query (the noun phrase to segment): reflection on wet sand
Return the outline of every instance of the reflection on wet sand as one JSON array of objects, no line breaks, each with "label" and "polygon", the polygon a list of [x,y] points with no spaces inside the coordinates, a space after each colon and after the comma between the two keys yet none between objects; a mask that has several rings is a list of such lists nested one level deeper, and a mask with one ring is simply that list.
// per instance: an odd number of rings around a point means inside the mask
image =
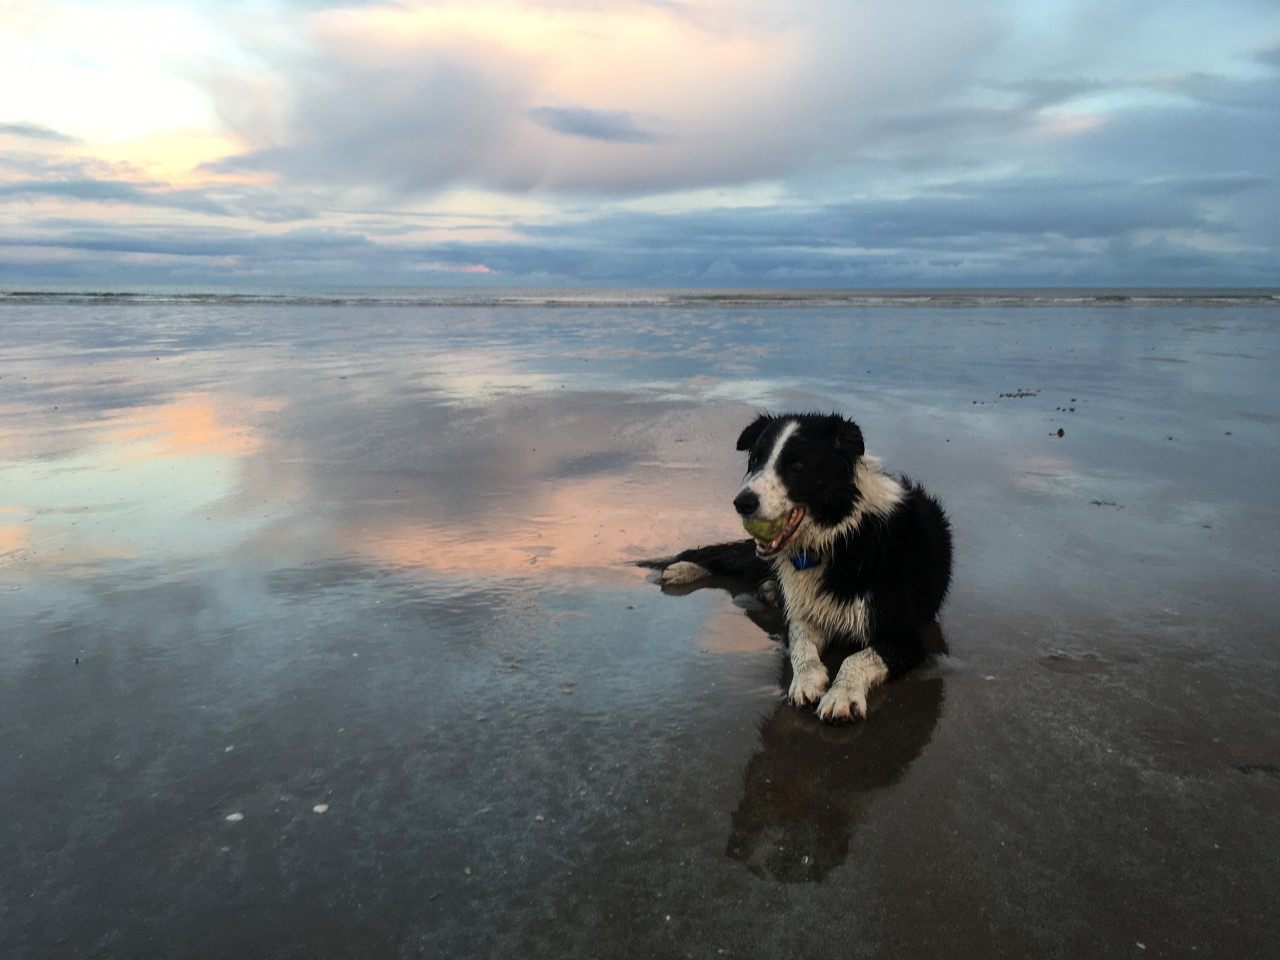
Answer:
[{"label": "reflection on wet sand", "polygon": [[13,556],[24,550],[29,542],[29,534],[27,529],[20,521],[27,511],[19,506],[0,506],[0,563],[4,563],[4,558]]},{"label": "reflection on wet sand", "polygon": [[[284,406],[283,401],[261,399],[230,404],[227,397],[217,397],[206,392],[193,392],[170,397],[162,401],[135,408],[107,411],[102,420],[102,445],[121,449],[121,459],[148,459],[185,456],[221,456],[231,458],[247,456],[261,448],[263,440],[247,420],[247,414],[257,418],[266,413],[277,412]],[[231,405],[246,409],[230,411]]]},{"label": "reflection on wet sand", "polygon": [[[822,882],[832,870],[846,861],[854,832],[877,795],[897,783],[929,743],[942,715],[944,679],[926,663],[900,680],[877,690],[870,699],[868,720],[858,724],[824,725],[809,711],[781,701],[759,724],[760,745],[747,762],[742,779],[742,796],[732,815],[726,853],[758,876],[784,883]],[[731,593],[748,618],[771,638],[781,641],[786,633],[781,612],[752,595],[753,584],[722,576],[699,584],[663,588],[667,594],[683,596],[709,587]],[[932,658],[947,654],[946,639],[936,622],[925,629],[925,647]],[[790,684],[790,664],[779,648],[779,696]],[[830,650],[827,665],[834,674],[845,651]],[[724,648],[723,640],[712,646]]]},{"label": "reflection on wet sand", "polygon": [[0,463],[0,486],[8,502],[0,507],[0,560],[29,575],[46,568],[62,575],[86,576],[110,560],[143,558],[160,559],[176,550],[223,550],[246,531],[244,525],[213,525],[207,522],[214,505],[230,496],[239,487],[241,465],[264,448],[264,441],[253,425],[259,417],[282,406],[271,400],[240,400],[194,391],[128,407],[107,409],[91,421],[78,425],[76,447],[53,457],[42,455],[38,430],[32,429],[21,447],[32,454]]},{"label": "reflection on wet sand", "polygon": [[663,487],[612,474],[583,478],[569,478],[530,489],[520,503],[494,503],[492,511],[478,516],[465,516],[452,523],[442,517],[426,522],[410,518],[380,517],[341,532],[337,548],[341,554],[359,556],[375,564],[391,566],[408,573],[445,575],[451,577],[520,577],[552,571],[570,571],[591,581],[618,565],[655,552],[671,541],[671,529],[691,530],[707,540],[724,534],[725,521],[694,504],[671,503],[663,499]]},{"label": "reflection on wet sand", "polygon": [[942,676],[909,675],[883,689],[870,705],[870,716],[862,725],[822,726],[810,713],[781,702],[760,724],[760,747],[751,757],[744,772],[742,798],[732,817],[726,853],[757,875],[785,883],[820,882],[849,856],[851,839],[878,794],[897,783],[929,743],[942,714],[944,683]]},{"label": "reflection on wet sand", "polygon": [[[321,515],[295,519],[287,528],[273,528],[253,550],[278,554],[285,543],[305,541],[304,554],[355,558],[420,579],[467,581],[572,575],[577,584],[619,579],[622,564],[667,549],[677,538],[722,539],[736,525],[722,505],[718,485],[731,486],[733,451],[682,440],[700,429],[683,405],[599,392],[558,392],[551,396],[492,397],[483,408],[462,407],[437,397],[383,396],[377,404],[378,431],[371,433],[366,422],[371,413],[344,400],[304,405],[293,411],[281,441],[306,452],[296,466],[304,475],[310,501],[324,506]],[[742,416],[731,409],[718,415],[730,423]],[[683,483],[685,493],[673,497],[673,487]]]}]

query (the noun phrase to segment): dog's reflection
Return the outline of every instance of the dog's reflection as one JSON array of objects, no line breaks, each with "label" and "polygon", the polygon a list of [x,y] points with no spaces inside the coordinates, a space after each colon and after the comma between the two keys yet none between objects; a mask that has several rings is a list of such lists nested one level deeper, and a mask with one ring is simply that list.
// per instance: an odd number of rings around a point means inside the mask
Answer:
[{"label": "dog's reflection", "polygon": [[[819,723],[811,710],[780,702],[760,723],[760,747],[748,761],[743,777],[743,796],[732,816],[726,853],[757,875],[783,882],[819,882],[847,858],[852,835],[877,792],[896,784],[931,739],[942,712],[945,683],[936,658],[947,653],[945,639],[937,623],[925,627],[926,662],[900,680],[879,689],[872,697],[867,721],[837,726]],[[782,641],[786,624],[777,607],[768,602],[771,592],[750,581],[716,577],[687,587],[664,587],[664,592],[681,595],[709,587],[725,589],[759,628]],[[785,691],[790,683],[790,663],[783,657],[779,687]],[[833,673],[845,651],[836,650],[828,667]]]},{"label": "dog's reflection", "polygon": [[[876,693],[866,722],[834,727],[819,723],[810,712],[782,702],[760,724],[760,746],[748,762],[743,777],[743,795],[731,819],[727,855],[744,863],[753,873],[782,882],[819,882],[848,857],[851,836],[877,793],[895,784],[930,741],[942,712],[944,680],[930,662]],[[945,644],[938,626],[927,627],[930,650],[945,654]],[[790,679],[783,677],[783,690]]]}]

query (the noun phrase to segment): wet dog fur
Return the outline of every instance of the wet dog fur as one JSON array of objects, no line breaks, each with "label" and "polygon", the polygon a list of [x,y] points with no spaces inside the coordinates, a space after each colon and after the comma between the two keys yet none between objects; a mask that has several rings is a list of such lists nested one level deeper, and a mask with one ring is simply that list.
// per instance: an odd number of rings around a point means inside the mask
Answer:
[{"label": "wet dog fur", "polygon": [[[877,458],[866,454],[861,430],[854,422],[835,414],[760,415],[743,430],[736,447],[748,454],[747,474],[733,504],[744,521],[762,522],[756,529],[771,537],[693,549],[656,563],[663,585],[691,584],[712,576],[746,577],[762,585],[766,597],[774,584],[786,621],[792,673],[788,697],[796,705],[814,705],[822,721],[865,719],[869,691],[908,672],[925,658],[922,630],[936,619],[951,581],[952,542],[949,522],[938,500],[907,478],[886,473]],[[842,647],[850,650],[832,680],[823,661],[823,654]]]}]

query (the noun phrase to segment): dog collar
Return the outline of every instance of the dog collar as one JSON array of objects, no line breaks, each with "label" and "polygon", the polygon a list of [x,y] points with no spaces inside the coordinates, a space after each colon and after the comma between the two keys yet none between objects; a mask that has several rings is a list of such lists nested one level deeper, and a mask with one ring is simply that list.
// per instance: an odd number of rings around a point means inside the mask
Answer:
[{"label": "dog collar", "polygon": [[794,568],[799,571],[808,569],[817,565],[820,561],[820,555],[809,551],[801,551],[801,552],[790,555],[789,559]]}]

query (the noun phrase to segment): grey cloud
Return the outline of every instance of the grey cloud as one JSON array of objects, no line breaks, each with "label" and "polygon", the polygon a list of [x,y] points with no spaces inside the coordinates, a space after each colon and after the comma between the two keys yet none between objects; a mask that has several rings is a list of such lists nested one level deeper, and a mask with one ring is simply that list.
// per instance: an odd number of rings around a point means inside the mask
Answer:
[{"label": "grey cloud", "polygon": [[535,122],[558,133],[608,142],[625,143],[652,143],[659,139],[657,135],[641,128],[629,113],[591,110],[583,107],[539,107],[528,111],[528,116]]},{"label": "grey cloud", "polygon": [[933,150],[939,143],[961,144],[1011,135],[1028,126],[1031,121],[1029,111],[1020,107],[1002,109],[965,106],[936,107],[929,106],[913,109],[871,114],[862,122],[861,132],[869,151],[896,152],[909,150],[915,156],[922,148]]},{"label": "grey cloud", "polygon": [[7,182],[28,181],[53,182],[78,181],[117,181],[135,183],[146,176],[134,165],[124,162],[112,162],[84,156],[64,156],[39,150],[12,150],[0,155],[0,184],[5,183],[6,173],[17,178]]},{"label": "grey cloud", "polygon": [[1204,104],[1213,106],[1266,111],[1274,114],[1280,111],[1280,78],[1260,82],[1255,80],[1241,80],[1200,72],[1194,72],[1181,75],[1163,84],[1164,88]]},{"label": "grey cloud", "polygon": [[146,180],[143,171],[128,163],[109,163],[86,157],[63,157],[32,151],[14,151],[0,156],[0,202],[43,196],[177,210],[215,216],[240,216],[266,223],[279,223],[313,218],[319,208],[317,198],[288,185],[208,184],[202,187],[173,188],[164,183]]},{"label": "grey cloud", "polygon": [[617,214],[567,228],[557,225],[530,225],[524,229],[529,236],[585,245],[608,243],[621,249],[674,249],[686,244],[731,254],[742,248],[820,251],[827,249],[923,246],[940,242],[976,244],[978,238],[997,236],[1036,238],[1053,235],[1073,240],[1115,238],[1138,230],[1201,229],[1220,232],[1226,228],[1202,214],[1178,181],[1140,186],[1124,181],[1087,181],[1024,179],[971,184],[955,183],[902,199],[834,203],[806,209],[776,208],[726,209],[679,215]]},{"label": "grey cloud", "polygon": [[0,240],[0,244],[9,246],[56,247],[103,253],[167,255],[177,257],[210,258],[246,257],[281,263],[292,261],[309,261],[319,264],[338,255],[368,256],[376,249],[368,238],[361,234],[321,229],[301,229],[278,234],[249,234],[231,229],[169,228],[106,228],[90,223],[75,225],[55,221],[36,226],[52,227],[54,236],[48,238],[37,231],[27,237],[15,236]]},{"label": "grey cloud", "polygon": [[1039,77],[1011,83],[996,85],[996,89],[1011,92],[1023,98],[1023,106],[1029,110],[1038,110],[1067,103],[1084,95],[1105,91],[1109,87],[1100,80],[1080,77]]},{"label": "grey cloud", "polygon": [[0,185],[0,199],[7,197],[53,196],[96,202],[108,202],[144,206],[166,207],[207,214],[226,215],[231,212],[227,207],[211,199],[204,191],[187,189],[183,190],[165,189],[158,184],[143,185],[107,180],[30,180]]},{"label": "grey cloud", "polygon": [[[576,104],[548,105],[536,62],[496,58],[487,50],[416,48],[410,51],[319,49],[308,59],[282,62],[280,73],[286,92],[279,110],[259,108],[242,83],[208,79],[222,116],[258,148],[207,166],[208,171],[280,173],[284,189],[305,185],[336,197],[377,195],[384,202],[432,195],[460,185],[516,193],[624,196],[774,180],[803,193],[806,179],[823,175],[850,185],[883,171],[945,172],[1006,164],[1011,155],[1043,175],[1074,168],[1057,153],[1071,146],[1045,142],[1028,145],[1046,110],[1084,97],[1133,88],[1134,80],[1091,77],[1089,61],[1072,62],[1065,40],[1044,42],[1065,60],[1027,76],[1002,76],[1008,44],[1028,41],[992,6],[941,8],[907,0],[853,5],[813,1],[788,14],[768,4],[750,5],[733,29],[754,18],[788,41],[795,64],[775,77],[744,75],[736,87],[700,89],[696,116],[673,102],[670,115],[652,117]],[[1185,96],[1198,98],[1206,110],[1228,110],[1233,102],[1275,102],[1275,90],[1243,81],[1231,89],[1190,76],[1182,81]],[[1139,5],[1129,5],[1116,28],[1145,22]],[[1158,137],[1146,145],[1150,154],[1168,155]],[[1163,174],[1202,174],[1206,168],[1164,169]]]},{"label": "grey cloud", "polygon": [[1174,192],[1196,197],[1231,197],[1243,193],[1266,189],[1275,183],[1275,178],[1251,172],[1227,173],[1165,178],[1159,182]]},{"label": "grey cloud", "polygon": [[[535,191],[624,196],[782,178],[807,169],[894,148],[898,140],[964,143],[971,136],[987,137],[1025,124],[1026,107],[1002,114],[964,103],[999,30],[987,19],[949,10],[921,22],[917,6],[880,3],[860,6],[857,17],[835,4],[815,3],[817,21],[833,20],[826,31],[761,3],[758,15],[788,35],[788,53],[774,68],[731,78],[709,78],[695,98],[696,112],[677,99],[668,115],[650,117],[580,104],[548,105],[538,64],[511,57],[499,61],[488,50],[364,50],[358,63],[343,49],[317,51],[310,61],[286,63],[281,73],[289,95],[279,130],[264,131],[261,111],[245,109],[245,86],[224,79],[207,81],[225,119],[243,122],[242,137],[258,137],[258,148],[209,167],[216,171],[267,171],[340,193],[358,189],[385,197],[428,195],[459,185],[522,193]],[[909,33],[915,39],[906,48],[894,40]],[[706,29],[743,30],[738,22]]]},{"label": "grey cloud", "polygon": [[[451,252],[464,262],[480,262],[511,274],[537,272],[582,282],[622,282],[639,276],[646,282],[690,283],[712,281],[836,284],[1055,283],[1110,284],[1202,282],[1262,285],[1273,282],[1266,236],[1237,237],[1235,225],[1218,219],[1202,201],[1274,188],[1265,178],[1242,174],[1213,181],[1175,179],[1138,185],[1127,181],[1016,180],[990,184],[959,184],[911,198],[828,204],[807,209],[763,208],[668,215],[620,213],[570,225],[528,225],[521,229],[530,242],[517,244],[459,244]],[[1221,253],[1171,238],[1185,234],[1220,237]]]},{"label": "grey cloud", "polygon": [[44,125],[29,123],[0,123],[0,134],[28,139],[58,142],[75,142],[76,139]]},{"label": "grey cloud", "polygon": [[[8,245],[69,245],[120,269],[113,257],[126,253],[154,253],[192,260],[192,266],[166,265],[170,278],[201,269],[287,281],[418,283],[458,275],[424,272],[423,264],[464,266],[481,263],[496,272],[489,281],[516,283],[629,283],[690,285],[720,283],[841,285],[845,286],[983,284],[1264,284],[1275,282],[1266,232],[1240,238],[1238,225],[1214,217],[1216,203],[1275,191],[1275,184],[1260,175],[1229,175],[1211,179],[1174,178],[1137,184],[1121,180],[1011,180],[993,183],[958,183],[910,198],[825,204],[807,208],[724,209],[680,214],[615,213],[574,223],[513,225],[514,239],[477,242],[412,243],[385,236],[378,242],[353,231],[298,230],[279,235],[249,234],[232,230],[98,230],[63,224],[57,241],[9,238]],[[1216,237],[1216,246],[1205,248],[1186,236]]]},{"label": "grey cloud", "polygon": [[386,194],[432,193],[459,182],[496,183],[519,190],[533,187],[534,180],[513,166],[518,147],[514,126],[525,108],[528,86],[518,65],[488,66],[459,57],[428,52],[409,60],[372,67],[321,57],[293,73],[294,105],[283,145],[268,146],[205,166],[210,172],[269,171],[282,173],[296,184],[319,184],[338,192],[373,189]]},{"label": "grey cloud", "polygon": [[[1269,177],[1273,164],[1270,159],[1280,155],[1280,127],[1274,110],[1257,110],[1207,105],[1199,107],[1178,106],[1112,112],[1098,128],[1051,144],[1054,169],[1075,171],[1077,176],[1103,176],[1119,180],[1188,179],[1220,176],[1224,173]],[[1258,86],[1272,86],[1272,98],[1280,98],[1280,86],[1269,82]],[[1255,202],[1267,202],[1266,198],[1257,198]]]}]

